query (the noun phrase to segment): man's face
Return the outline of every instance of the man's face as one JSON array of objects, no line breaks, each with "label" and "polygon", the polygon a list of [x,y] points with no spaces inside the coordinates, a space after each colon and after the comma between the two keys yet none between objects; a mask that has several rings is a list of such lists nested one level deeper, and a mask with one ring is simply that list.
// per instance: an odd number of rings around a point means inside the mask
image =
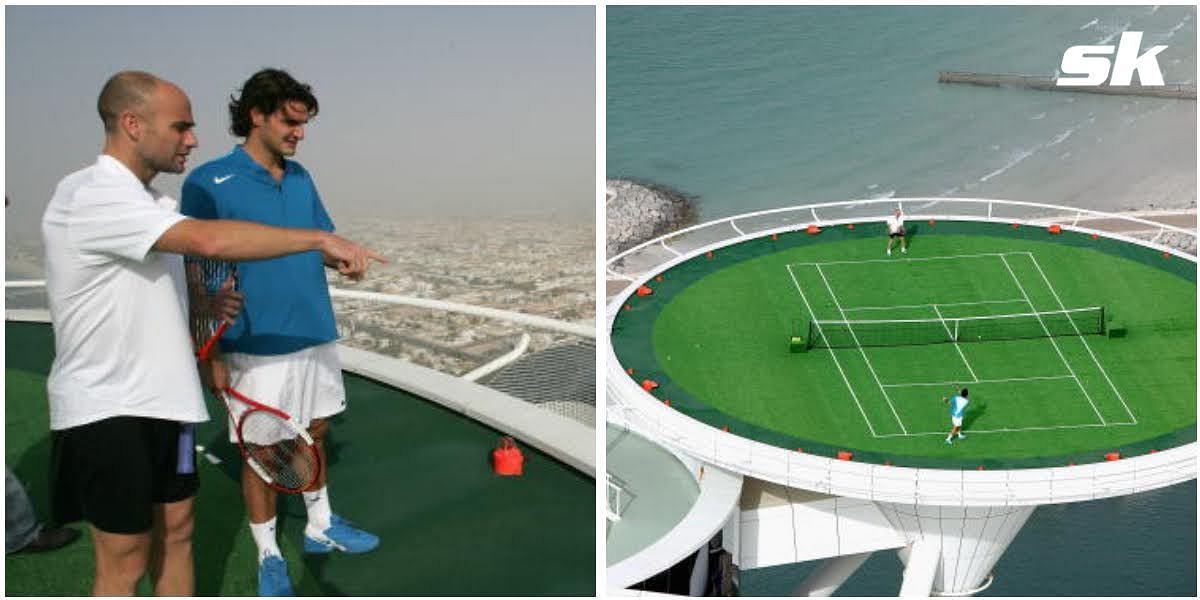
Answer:
[{"label": "man's face", "polygon": [[309,109],[304,103],[297,101],[287,101],[281,108],[264,117],[255,110],[252,115],[255,127],[251,134],[259,139],[267,149],[277,156],[292,156],[296,153],[299,142],[304,139],[304,129],[310,118]]},{"label": "man's face", "polygon": [[141,135],[137,142],[137,150],[144,164],[158,172],[181,173],[185,170],[188,153],[199,144],[194,132],[194,122],[188,97],[178,88],[168,83],[160,83],[146,108],[137,117],[142,126],[140,130]]}]

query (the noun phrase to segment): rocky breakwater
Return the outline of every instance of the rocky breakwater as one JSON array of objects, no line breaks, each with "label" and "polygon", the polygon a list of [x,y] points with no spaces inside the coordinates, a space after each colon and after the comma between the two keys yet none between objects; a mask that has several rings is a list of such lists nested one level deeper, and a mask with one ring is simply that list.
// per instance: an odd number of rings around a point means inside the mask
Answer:
[{"label": "rocky breakwater", "polygon": [[610,257],[646,241],[695,223],[697,216],[694,198],[676,190],[655,183],[623,179],[607,179],[606,216],[607,231],[606,254]]}]

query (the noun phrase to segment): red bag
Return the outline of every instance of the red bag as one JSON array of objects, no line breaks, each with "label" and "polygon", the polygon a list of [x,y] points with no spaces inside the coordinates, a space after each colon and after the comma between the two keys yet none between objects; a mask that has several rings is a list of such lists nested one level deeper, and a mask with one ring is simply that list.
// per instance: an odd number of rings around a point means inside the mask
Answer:
[{"label": "red bag", "polygon": [[502,476],[518,476],[523,474],[524,457],[521,451],[516,445],[512,437],[504,436],[500,440],[497,446],[492,453],[492,462],[495,473]]}]

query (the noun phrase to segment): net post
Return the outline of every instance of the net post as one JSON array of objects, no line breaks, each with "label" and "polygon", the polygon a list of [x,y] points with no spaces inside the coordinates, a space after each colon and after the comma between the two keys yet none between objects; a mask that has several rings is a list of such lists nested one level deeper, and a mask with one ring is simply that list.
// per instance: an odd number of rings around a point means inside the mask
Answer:
[{"label": "net post", "polygon": [[795,353],[806,352],[813,348],[814,332],[813,334],[814,325],[810,319],[807,328],[804,327],[802,319],[795,319],[793,323],[789,346],[790,352]]}]

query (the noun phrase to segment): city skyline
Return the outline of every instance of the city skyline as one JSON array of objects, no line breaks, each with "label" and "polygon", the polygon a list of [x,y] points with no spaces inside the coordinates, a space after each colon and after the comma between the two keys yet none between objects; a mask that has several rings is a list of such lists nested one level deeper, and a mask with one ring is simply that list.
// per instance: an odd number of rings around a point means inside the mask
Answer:
[{"label": "city skyline", "polygon": [[[407,7],[403,6],[303,7],[47,7],[6,7],[6,191],[14,201],[5,214],[8,238],[36,237],[42,212],[58,180],[93,161],[104,141],[94,102],[104,81],[116,71],[134,68],[149,71],[181,86],[190,95],[200,144],[188,159],[187,171],[228,152],[237,141],[228,132],[227,101],[247,77],[264,66],[282,67],[313,87],[321,108],[294,157],[310,171],[334,220],[358,217],[534,218],[568,222],[594,220],[595,170],[595,80],[594,7]],[[183,176],[161,173],[151,184],[176,198]],[[48,39],[71,39],[70,45],[46,45]]]}]

